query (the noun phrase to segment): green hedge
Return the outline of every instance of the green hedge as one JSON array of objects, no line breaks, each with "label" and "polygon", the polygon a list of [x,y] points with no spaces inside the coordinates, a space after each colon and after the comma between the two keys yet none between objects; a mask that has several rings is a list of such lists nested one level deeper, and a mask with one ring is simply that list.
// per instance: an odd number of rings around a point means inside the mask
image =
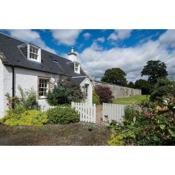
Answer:
[{"label": "green hedge", "polygon": [[73,109],[69,106],[63,105],[59,105],[61,106],[58,106],[47,111],[48,119],[48,123],[53,124],[65,124],[79,122],[79,114]]}]

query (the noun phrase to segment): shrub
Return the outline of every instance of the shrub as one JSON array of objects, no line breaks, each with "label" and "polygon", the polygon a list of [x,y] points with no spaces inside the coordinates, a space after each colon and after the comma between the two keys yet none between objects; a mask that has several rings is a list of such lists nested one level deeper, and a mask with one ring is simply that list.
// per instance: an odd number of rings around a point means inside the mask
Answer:
[{"label": "shrub", "polygon": [[50,105],[54,105],[55,106],[61,104],[70,104],[72,100],[76,102],[81,100],[82,98],[83,100],[83,95],[79,86],[73,83],[69,80],[65,80],[64,82],[58,82],[58,85],[54,87],[53,91],[48,93],[47,99],[48,97],[48,102]]},{"label": "shrub", "polygon": [[99,105],[100,103],[100,98],[97,94],[95,90],[93,92],[93,104],[95,104]]},{"label": "shrub", "polygon": [[20,95],[21,96],[17,97],[18,96],[12,97],[8,94],[6,94],[7,99],[9,108],[10,109],[14,108],[12,109],[16,110],[21,109],[23,108],[27,110],[34,109],[39,109],[39,106],[36,99],[36,94],[33,89],[31,89],[27,91],[24,92],[22,88],[20,86],[19,88]]},{"label": "shrub", "polygon": [[24,92],[22,88],[19,87],[19,89],[21,97],[21,102],[25,109],[38,109],[39,107],[39,106],[36,99],[36,92],[32,89],[29,90]]},{"label": "shrub", "polygon": [[58,106],[54,108],[50,109],[47,111],[48,119],[48,123],[53,124],[65,124],[79,122],[79,114],[73,109],[69,106],[61,105],[59,106]]},{"label": "shrub", "polygon": [[2,120],[3,123],[7,125],[13,126],[20,125],[27,126],[42,125],[47,123],[48,119],[46,113],[36,110],[30,110],[24,111],[20,113],[19,112],[17,113],[12,110],[9,110],[7,113],[7,114]]},{"label": "shrub", "polygon": [[141,89],[143,95],[148,94],[150,94],[152,87],[152,86],[148,81],[141,79],[140,79],[136,81],[135,84],[135,88]]},{"label": "shrub", "polygon": [[95,87],[95,90],[100,99],[100,103],[111,103],[113,98],[112,93],[112,92],[109,87],[106,87],[98,85],[98,86]]},{"label": "shrub", "polygon": [[152,101],[156,101],[156,100],[160,101],[163,97],[166,98],[164,97],[172,98],[170,97],[175,97],[175,82],[173,81],[171,81],[167,79],[160,79],[156,84],[153,91],[152,92],[150,96],[150,98]]},{"label": "shrub", "polygon": [[119,124],[113,127],[115,131],[108,143],[111,145],[174,145],[175,143],[175,118],[173,112],[170,110],[163,112],[157,111],[155,110],[156,106],[155,106],[151,103],[150,105],[146,104],[146,106],[140,106],[140,108],[136,109],[132,107],[126,109],[126,113],[123,124]]}]

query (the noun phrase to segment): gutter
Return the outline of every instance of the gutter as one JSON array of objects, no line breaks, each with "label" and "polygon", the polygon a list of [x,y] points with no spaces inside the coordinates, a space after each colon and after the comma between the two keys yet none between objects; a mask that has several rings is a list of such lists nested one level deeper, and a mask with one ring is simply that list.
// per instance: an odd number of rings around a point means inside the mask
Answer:
[{"label": "gutter", "polygon": [[11,66],[12,70],[12,106],[13,110],[15,106],[14,100],[15,94],[15,67],[13,66]]}]

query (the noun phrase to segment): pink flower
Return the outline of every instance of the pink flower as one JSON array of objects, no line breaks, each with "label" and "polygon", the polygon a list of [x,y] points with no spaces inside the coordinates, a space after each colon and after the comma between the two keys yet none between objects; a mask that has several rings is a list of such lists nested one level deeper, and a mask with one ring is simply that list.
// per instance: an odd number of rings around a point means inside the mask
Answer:
[{"label": "pink flower", "polygon": [[144,112],[144,116],[148,118],[152,116],[152,113],[148,112]]}]

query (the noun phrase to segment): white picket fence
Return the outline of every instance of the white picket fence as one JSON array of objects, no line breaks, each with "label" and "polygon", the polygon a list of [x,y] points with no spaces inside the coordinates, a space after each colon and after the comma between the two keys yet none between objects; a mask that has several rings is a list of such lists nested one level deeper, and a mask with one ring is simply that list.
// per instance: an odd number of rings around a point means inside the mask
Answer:
[{"label": "white picket fence", "polygon": [[80,115],[80,121],[87,122],[96,123],[96,106],[95,104],[81,103],[72,102],[71,105],[71,107],[75,109]]},{"label": "white picket fence", "polygon": [[125,114],[125,111],[126,105],[113,104],[107,103],[103,103],[102,112],[103,117],[103,121],[107,121],[112,122],[110,121],[122,122],[124,114]]}]

